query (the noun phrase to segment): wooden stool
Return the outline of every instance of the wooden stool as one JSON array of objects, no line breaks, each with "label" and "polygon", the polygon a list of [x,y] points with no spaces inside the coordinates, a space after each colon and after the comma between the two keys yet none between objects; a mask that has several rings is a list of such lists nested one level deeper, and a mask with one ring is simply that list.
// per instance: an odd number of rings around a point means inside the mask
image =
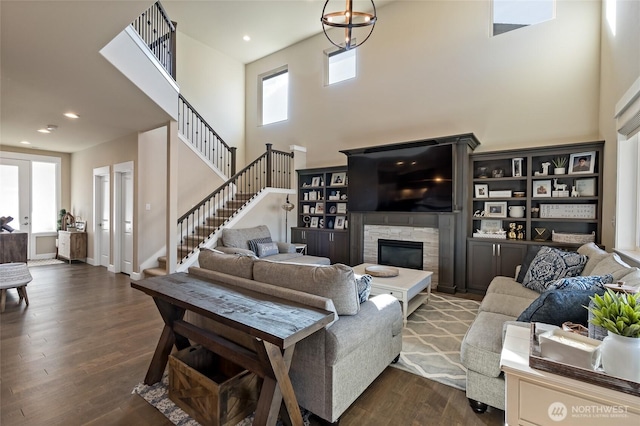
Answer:
[{"label": "wooden stool", "polygon": [[24,299],[27,307],[29,304],[26,288],[27,284],[32,281],[32,276],[31,276],[26,263],[6,263],[4,264],[0,264],[0,289],[1,293],[0,300],[0,312],[4,312],[6,299],[6,290],[12,288],[16,288],[19,296],[18,305]]}]

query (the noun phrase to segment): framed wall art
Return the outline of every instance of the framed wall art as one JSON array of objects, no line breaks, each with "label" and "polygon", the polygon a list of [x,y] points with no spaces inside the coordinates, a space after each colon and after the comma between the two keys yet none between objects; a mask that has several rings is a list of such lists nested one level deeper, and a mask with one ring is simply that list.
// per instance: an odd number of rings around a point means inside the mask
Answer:
[{"label": "framed wall art", "polygon": [[486,184],[476,184],[475,186],[474,184],[475,192],[475,197],[478,198],[488,198],[489,194],[488,185]]},{"label": "framed wall art", "polygon": [[551,180],[538,180],[533,182],[533,186],[532,191],[533,197],[551,197],[552,191]]},{"label": "framed wall art", "polygon": [[595,152],[586,152],[582,153],[570,154],[569,165],[569,174],[594,173],[595,167]]},{"label": "framed wall art", "polygon": [[490,217],[503,218],[507,217],[507,202],[485,202],[484,205],[485,217]]}]

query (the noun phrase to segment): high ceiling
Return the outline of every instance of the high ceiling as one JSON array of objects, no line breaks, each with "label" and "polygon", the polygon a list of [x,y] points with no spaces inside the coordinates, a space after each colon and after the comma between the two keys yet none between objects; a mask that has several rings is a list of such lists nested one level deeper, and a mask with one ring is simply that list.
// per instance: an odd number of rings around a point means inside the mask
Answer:
[{"label": "high ceiling", "polygon": [[[166,113],[148,98],[100,55],[99,51],[142,12],[152,5],[152,1],[108,1],[94,0],[72,1],[46,0],[42,1],[2,0],[0,4],[1,79],[0,84],[0,144],[63,152],[74,152],[142,130],[154,128],[168,120]],[[243,63],[249,63],[321,32],[320,18],[324,0],[294,0],[282,1],[256,0],[206,1],[166,0],[162,3],[173,22],[177,22],[179,31]],[[58,125],[58,129],[50,134],[40,134],[37,130],[50,124]],[[80,114],[80,119],[72,120],[62,116],[67,110]],[[393,0],[378,0],[375,7],[379,7]],[[245,34],[252,38],[249,42],[242,40]],[[20,141],[29,141],[32,145],[22,145]],[[355,4],[370,4],[359,0]]]}]

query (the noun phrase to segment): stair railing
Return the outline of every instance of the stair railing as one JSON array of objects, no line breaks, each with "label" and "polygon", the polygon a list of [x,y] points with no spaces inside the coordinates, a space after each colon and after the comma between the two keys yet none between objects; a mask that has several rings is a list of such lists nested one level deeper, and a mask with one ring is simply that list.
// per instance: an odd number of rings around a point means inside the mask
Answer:
[{"label": "stair railing", "polygon": [[182,95],[179,95],[178,124],[178,131],[191,145],[198,152],[226,176],[231,176],[236,174],[236,147],[230,147],[213,129],[202,117],[187,101]]},{"label": "stair railing", "polygon": [[[266,143],[266,152],[233,176],[194,207],[178,219],[178,234],[180,238],[178,249],[181,263],[218,230],[241,210],[266,187],[290,189],[293,164],[293,153],[289,153],[272,149],[272,144]],[[227,201],[238,201],[238,205],[228,209],[224,209]],[[224,216],[215,215],[220,211]]]},{"label": "stair railing", "polygon": [[176,29],[176,24],[171,21],[161,3],[158,1],[143,13],[131,24],[168,73],[175,81],[176,77],[176,39],[175,35]]}]

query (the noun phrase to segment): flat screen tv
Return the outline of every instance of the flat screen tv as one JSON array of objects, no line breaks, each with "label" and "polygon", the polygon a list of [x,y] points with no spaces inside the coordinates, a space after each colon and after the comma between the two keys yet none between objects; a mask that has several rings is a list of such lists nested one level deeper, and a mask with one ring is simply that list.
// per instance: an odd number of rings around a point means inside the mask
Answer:
[{"label": "flat screen tv", "polygon": [[363,150],[349,150],[348,155],[348,183],[349,189],[348,210],[352,212],[369,212],[373,211],[396,212],[453,212],[453,144],[428,144],[412,143],[396,148],[392,145],[378,148],[371,148]]}]

